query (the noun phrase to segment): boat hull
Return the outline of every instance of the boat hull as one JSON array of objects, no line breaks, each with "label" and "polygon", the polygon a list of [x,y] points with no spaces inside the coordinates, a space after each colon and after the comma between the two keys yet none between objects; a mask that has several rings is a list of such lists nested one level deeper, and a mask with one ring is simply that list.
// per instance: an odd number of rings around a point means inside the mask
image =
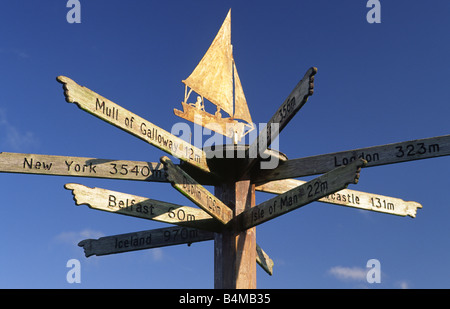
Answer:
[{"label": "boat hull", "polygon": [[174,108],[174,114],[177,116],[223,135],[228,137],[232,139],[236,135],[239,141],[244,135],[245,124],[237,121],[231,118],[225,118],[217,117],[203,110],[199,109],[194,106],[182,102],[183,111],[178,110]]}]

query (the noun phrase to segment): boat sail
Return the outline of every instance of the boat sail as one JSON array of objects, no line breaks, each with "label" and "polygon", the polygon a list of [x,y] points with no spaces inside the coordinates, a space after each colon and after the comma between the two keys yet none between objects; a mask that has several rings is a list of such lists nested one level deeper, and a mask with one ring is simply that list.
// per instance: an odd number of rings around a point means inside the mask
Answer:
[{"label": "boat sail", "polygon": [[[236,144],[244,136],[254,129],[254,127],[243,90],[238,74],[233,56],[231,41],[231,10],[230,10],[211,45],[197,66],[188,78],[182,81],[185,85],[185,97],[182,103],[183,111],[174,109],[175,115],[190,121],[233,139]],[[204,100],[205,98],[217,107],[217,109],[214,115],[205,111]],[[199,95],[195,103],[187,103],[193,90]],[[222,117],[221,110],[229,114],[229,118]],[[240,123],[237,119],[245,121]]]}]

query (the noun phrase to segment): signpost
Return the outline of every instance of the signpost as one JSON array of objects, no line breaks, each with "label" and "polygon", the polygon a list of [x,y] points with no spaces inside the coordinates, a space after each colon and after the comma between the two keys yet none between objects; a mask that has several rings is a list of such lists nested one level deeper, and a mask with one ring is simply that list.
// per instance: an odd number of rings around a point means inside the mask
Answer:
[{"label": "signpost", "polygon": [[[386,196],[346,189],[348,184],[357,184],[361,168],[450,155],[450,135],[441,136],[289,160],[282,159],[276,167],[267,169],[255,163],[262,161],[261,155],[306,102],[313,93],[313,84],[317,69],[312,66],[269,121],[265,128],[245,152],[245,157],[208,157],[205,150],[196,147],[85,87],[79,85],[68,77],[60,76],[56,79],[63,85],[66,102],[76,103],[79,108],[115,126],[181,160],[183,164],[176,165],[167,157],[161,157],[161,163],[33,154],[0,152],[0,172],[102,178],[156,182],[168,182],[200,208],[189,207],[99,188],[90,188],[80,184],[68,183],[64,188],[71,190],[77,206],[84,204],[94,209],[177,225],[178,226],[84,240],[78,244],[85,249],[86,256],[112,254],[172,245],[214,240],[214,288],[256,288],[256,262],[271,275],[273,271],[273,262],[256,243],[256,226],[315,201],[402,216],[415,217],[420,204]],[[235,117],[251,123],[250,114],[231,53],[230,32],[230,11],[210,49],[189,78],[183,82],[190,87],[178,115],[185,119],[196,119],[197,112],[211,124],[215,118],[223,125],[232,123],[232,131],[216,130],[237,140],[249,132],[244,126],[254,127],[231,118]],[[279,194],[255,207],[255,190]],[[215,115],[205,112],[203,99],[211,100],[218,108]],[[235,144],[221,147],[226,154],[243,148]],[[189,103],[188,98],[192,91],[200,92],[196,103]],[[307,182],[291,178],[324,174]],[[272,150],[265,152],[270,158],[284,158]],[[222,118],[221,109],[229,113],[234,112],[228,120]],[[205,188],[206,184],[214,184],[214,195]]]}]

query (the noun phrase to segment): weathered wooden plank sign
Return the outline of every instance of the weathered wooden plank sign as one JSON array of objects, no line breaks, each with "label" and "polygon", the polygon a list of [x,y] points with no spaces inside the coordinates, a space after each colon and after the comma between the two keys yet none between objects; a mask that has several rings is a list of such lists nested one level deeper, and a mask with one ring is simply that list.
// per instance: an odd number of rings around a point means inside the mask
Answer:
[{"label": "weathered wooden plank sign", "polygon": [[307,102],[309,96],[313,95],[314,83],[314,76],[317,72],[317,68],[311,67],[306,73],[300,82],[296,86],[267,123],[265,129],[262,130],[254,142],[252,143],[247,151],[246,157],[251,159],[250,160],[246,169],[247,170],[257,162],[254,160],[268,148],[272,142],[306,102]]},{"label": "weathered wooden plank sign", "polygon": [[256,246],[256,260],[259,266],[260,265],[269,275],[273,275],[273,271],[274,263],[273,261],[267,254],[257,243]]},{"label": "weathered wooden plank sign", "polygon": [[347,187],[350,183],[357,184],[359,177],[359,172],[366,162],[362,159],[358,159],[345,166],[342,166],[299,186],[243,212],[235,218],[237,225],[243,230],[250,228],[289,212],[321,198],[343,189]]},{"label": "weathered wooden plank sign", "polygon": [[70,78],[64,76],[60,76],[56,79],[63,84],[64,92],[67,102],[72,103],[76,103],[79,108],[131,134],[172,155],[180,159],[196,166],[205,171],[209,172],[205,153],[200,149],[177,137],[148,121],[116,104],[100,95],[85,87],[79,85]]},{"label": "weathered wooden plank sign", "polygon": [[215,196],[197,182],[190,176],[180,168],[174,164],[168,157],[164,156],[160,160],[164,165],[167,179],[171,182],[172,186],[205,211],[223,224],[228,223],[233,217],[233,211]]},{"label": "weathered wooden plank sign", "polygon": [[[422,208],[422,204],[412,201],[407,201],[397,198],[347,189],[343,189],[319,199],[316,201],[331,204],[345,206],[372,211],[395,215],[402,216],[408,216],[415,218],[418,208]],[[276,194],[282,194],[307,182],[294,179],[285,179],[270,182],[256,187],[255,190]]]},{"label": "weathered wooden plank sign", "polygon": [[186,227],[166,227],[168,228],[163,228],[123,234],[111,236],[102,237],[98,239],[86,239],[78,243],[78,246],[83,247],[86,258],[95,255],[99,256],[154,248],[183,244],[189,244],[197,242],[212,240],[214,236],[213,232]]},{"label": "weathered wooden plank sign", "polygon": [[71,190],[75,201],[77,205],[87,205],[89,208],[130,216],[183,226],[199,228],[215,231],[219,230],[219,223],[204,211],[200,209],[156,200],[115,191],[99,188],[90,188],[80,184],[69,183],[65,185],[66,189]]},{"label": "weathered wooden plank sign", "polygon": [[147,162],[141,161],[116,160],[80,157],[30,154],[0,152],[0,172],[66,176],[88,177],[129,180],[133,180],[159,182],[167,182],[162,163]]},{"label": "weathered wooden plank sign", "polygon": [[[162,247],[183,244],[191,245],[193,243],[212,240],[214,239],[214,233],[209,231],[186,227],[169,227],[122,234],[110,236],[101,237],[97,239],[86,239],[79,242],[78,245],[83,248],[86,257],[107,255]],[[257,255],[256,261],[268,274],[272,275],[274,263],[259,245],[256,245]]]},{"label": "weathered wooden plank sign", "polygon": [[324,173],[329,171],[337,167],[345,165],[359,158],[365,159],[367,163],[366,167],[370,167],[416,160],[431,158],[450,155],[450,135],[441,136],[370,147],[332,153],[302,158],[288,160],[280,162],[277,168],[270,170],[260,170],[253,180],[257,183],[262,183],[275,180],[313,175]]}]

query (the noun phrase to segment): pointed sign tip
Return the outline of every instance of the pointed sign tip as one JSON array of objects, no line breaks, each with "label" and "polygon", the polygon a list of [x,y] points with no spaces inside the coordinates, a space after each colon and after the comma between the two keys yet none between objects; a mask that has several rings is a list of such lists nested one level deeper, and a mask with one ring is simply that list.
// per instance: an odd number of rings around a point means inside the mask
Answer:
[{"label": "pointed sign tip", "polygon": [[64,84],[69,83],[67,82],[73,81],[73,80],[65,76],[61,75],[59,76],[57,76],[56,80],[61,83]]},{"label": "pointed sign tip", "polygon": [[88,202],[84,201],[82,201],[83,196],[84,198],[84,193],[85,189],[89,189],[89,188],[83,185],[74,183],[69,183],[64,185],[64,188],[72,191],[73,199],[75,202],[77,206],[83,205],[87,205],[88,207],[92,207],[91,206]]},{"label": "pointed sign tip", "polygon": [[68,190],[74,190],[76,185],[75,183],[68,183],[64,185],[64,188]]},{"label": "pointed sign tip", "polygon": [[67,103],[74,103],[74,98],[70,96],[69,87],[70,86],[76,83],[71,79],[65,76],[60,75],[59,77],[58,75],[56,79],[59,83],[63,84],[64,95]]},{"label": "pointed sign tip", "polygon": [[170,158],[166,156],[162,156],[160,159],[160,162],[164,164],[170,162],[171,162]]},{"label": "pointed sign tip", "polygon": [[91,256],[95,254],[92,251],[92,246],[91,244],[94,239],[86,239],[81,241],[78,244],[78,246],[83,248],[84,250],[85,256],[86,258]]}]

